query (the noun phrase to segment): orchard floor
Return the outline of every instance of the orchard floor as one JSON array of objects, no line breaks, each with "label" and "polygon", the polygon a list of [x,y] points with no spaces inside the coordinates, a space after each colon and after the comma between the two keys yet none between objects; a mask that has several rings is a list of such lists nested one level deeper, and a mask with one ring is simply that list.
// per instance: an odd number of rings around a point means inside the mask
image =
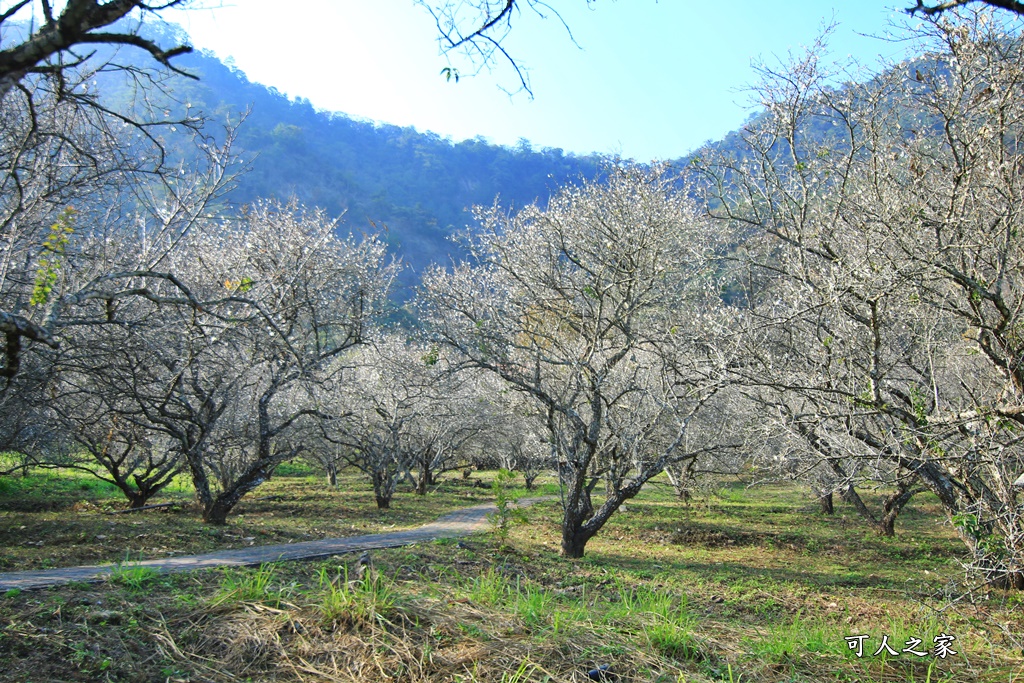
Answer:
[{"label": "orchard floor", "polygon": [[[18,570],[62,558],[43,554],[65,525],[92,514],[104,522],[71,545],[90,546],[89,533],[106,536],[102,556],[122,563],[107,582],[8,592],[0,598],[0,681],[586,681],[593,677],[619,681],[821,681],[1024,682],[1024,595],[971,587],[958,563],[961,547],[932,500],[922,496],[899,519],[896,539],[879,538],[842,505],[832,517],[821,516],[803,490],[786,486],[749,488],[728,481],[687,505],[673,498],[668,486],[656,482],[588,544],[586,557],[572,562],[558,557],[558,502],[536,504],[503,543],[491,532],[373,552],[373,569],[357,580],[355,555],[172,575],[157,574],[132,564],[138,555],[184,552],[159,520],[166,516],[187,517],[187,511],[104,515],[100,498],[76,506],[39,493],[37,512],[4,509],[0,490],[0,549]],[[319,498],[328,496],[348,525],[374,531],[393,524],[412,526],[489,497],[487,489],[454,481],[423,497],[400,493],[386,516],[373,511],[368,491],[352,478],[337,495],[315,480],[297,474],[256,495],[276,497],[252,502],[216,536],[190,540],[183,530],[182,544],[243,544],[261,528],[285,534],[328,533],[328,511]],[[155,552],[131,543],[141,534],[163,534]],[[935,638],[953,636],[947,656],[935,656]],[[848,645],[863,635],[861,657]],[[899,654],[887,655],[880,647],[883,638]]]},{"label": "orchard floor", "polygon": [[422,497],[407,491],[396,493],[391,510],[377,510],[371,490],[356,473],[342,474],[333,488],[302,463],[280,467],[278,474],[239,503],[223,527],[204,525],[190,485],[182,478],[150,502],[174,506],[124,514],[126,500],[114,486],[81,474],[36,470],[30,477],[0,477],[0,572],[18,571],[158,559],[258,546],[350,537],[411,529],[433,521],[438,517],[492,499],[491,492],[479,479],[449,478]]}]

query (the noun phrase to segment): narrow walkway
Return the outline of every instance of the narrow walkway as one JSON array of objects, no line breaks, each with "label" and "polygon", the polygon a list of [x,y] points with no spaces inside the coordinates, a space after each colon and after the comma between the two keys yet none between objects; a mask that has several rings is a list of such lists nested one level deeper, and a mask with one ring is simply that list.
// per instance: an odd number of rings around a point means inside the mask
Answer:
[{"label": "narrow walkway", "polygon": [[[398,547],[443,538],[458,538],[481,530],[487,526],[487,515],[496,511],[494,504],[482,504],[444,515],[436,521],[414,529],[386,533],[285,544],[261,546],[219,551],[201,555],[184,556],[132,562],[129,567],[146,567],[161,573],[176,573],[223,566],[251,566],[274,561],[309,559],[366,550]],[[118,565],[95,565],[42,570],[0,573],[0,591],[15,589],[34,589],[76,582],[91,582],[103,580],[113,572]],[[520,499],[519,506],[524,507],[549,498]]]}]

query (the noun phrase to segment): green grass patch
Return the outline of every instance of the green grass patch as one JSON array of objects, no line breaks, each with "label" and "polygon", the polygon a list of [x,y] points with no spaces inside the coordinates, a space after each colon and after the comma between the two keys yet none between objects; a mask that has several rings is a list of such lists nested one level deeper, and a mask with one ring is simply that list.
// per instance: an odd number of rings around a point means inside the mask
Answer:
[{"label": "green grass patch", "polygon": [[159,575],[157,571],[150,567],[130,563],[126,560],[123,564],[115,565],[110,574],[108,580],[123,587],[130,592],[137,593],[144,591],[156,580]]},{"label": "green grass patch", "polygon": [[122,514],[127,502],[116,488],[82,473],[32,469],[27,477],[16,475],[0,477],[0,571],[10,571],[121,562],[127,553],[135,559],[152,559],[243,547],[352,536],[412,528],[432,521],[445,514],[489,499],[489,490],[475,485],[479,478],[466,481],[448,477],[423,497],[406,488],[398,490],[388,511],[377,510],[371,490],[360,474],[352,471],[340,473],[338,487],[331,487],[306,465],[301,463],[282,470],[239,503],[223,528],[204,525],[188,479],[182,476],[151,503],[176,503],[172,507]]},{"label": "green grass patch", "polygon": [[854,658],[844,638],[846,633],[841,627],[824,623],[816,619],[808,618],[799,612],[790,619],[777,624],[768,625],[759,637],[747,639],[748,646],[752,655],[769,662],[778,663],[791,662],[807,654],[830,654],[840,660],[847,657]]},{"label": "green grass patch", "polygon": [[344,568],[332,579],[328,578],[329,570],[323,566],[318,576],[319,590],[313,597],[315,607],[320,613],[325,622],[346,626],[384,622],[395,607],[397,593],[393,582],[372,570],[365,571],[363,577],[350,579],[348,569]]},{"label": "green grass patch", "polygon": [[289,588],[274,583],[276,566],[272,564],[264,564],[256,569],[224,569],[220,587],[209,600],[209,604],[215,607],[232,603],[260,603],[275,607],[280,606],[290,594]]}]

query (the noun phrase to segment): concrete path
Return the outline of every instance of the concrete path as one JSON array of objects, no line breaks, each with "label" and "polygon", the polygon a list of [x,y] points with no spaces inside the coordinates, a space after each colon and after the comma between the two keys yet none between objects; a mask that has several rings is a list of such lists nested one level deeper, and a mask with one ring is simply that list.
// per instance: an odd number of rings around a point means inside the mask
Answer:
[{"label": "concrete path", "polygon": [[[182,572],[222,566],[249,566],[285,560],[309,559],[366,550],[398,547],[443,538],[457,538],[482,530],[487,526],[487,515],[496,511],[494,504],[482,504],[445,515],[436,521],[414,529],[386,533],[285,544],[250,547],[219,551],[207,554],[156,559],[129,563],[128,567],[146,567],[158,572]],[[116,565],[95,565],[43,570],[0,573],[0,591],[15,589],[25,590],[77,582],[93,582],[105,579],[116,569]],[[524,507],[549,498],[520,499],[518,506]]]}]

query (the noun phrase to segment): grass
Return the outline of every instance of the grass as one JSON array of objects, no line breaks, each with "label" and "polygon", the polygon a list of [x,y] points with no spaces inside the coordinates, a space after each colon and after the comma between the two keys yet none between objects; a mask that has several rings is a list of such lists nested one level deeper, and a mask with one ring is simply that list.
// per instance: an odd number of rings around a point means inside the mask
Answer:
[{"label": "grass", "polygon": [[281,467],[276,476],[240,502],[224,527],[204,526],[190,486],[183,477],[153,503],[178,503],[173,507],[126,514],[108,514],[127,507],[118,489],[81,473],[60,473],[44,470],[32,471],[30,475],[0,477],[0,571],[11,571],[121,562],[127,553],[137,559],[150,559],[256,545],[265,545],[358,535],[414,527],[431,521],[448,512],[489,499],[489,490],[475,485],[478,480],[449,479],[423,497],[401,489],[394,498],[391,510],[377,511],[369,486],[355,473],[344,473],[334,489],[301,462]]},{"label": "grass", "polygon": [[812,618],[806,618],[799,611],[791,620],[770,624],[756,637],[747,639],[748,649],[753,655],[761,660],[777,664],[785,664],[801,653],[811,653],[829,655],[837,659],[853,656],[846,640],[845,632],[839,625],[831,625]]},{"label": "grass", "polygon": [[288,587],[274,586],[273,581],[276,569],[273,564],[262,564],[256,570],[225,568],[219,588],[208,601],[209,605],[214,607],[235,603],[258,603],[276,607],[282,604],[290,592]]},{"label": "grass", "polygon": [[96,505],[109,503],[112,508],[122,494],[114,485],[79,472],[68,472],[44,469],[30,469],[28,476],[9,475],[0,477],[0,508],[14,511],[33,512],[60,509],[67,505],[67,501]]},{"label": "grass", "polygon": [[[528,509],[529,524],[512,527],[505,542],[486,533],[459,543],[432,543],[373,552],[373,569],[357,580],[355,556],[159,577],[134,577],[127,562],[118,581],[9,594],[0,600],[0,681],[48,680],[339,681],[582,681],[602,666],[619,682],[702,683],[717,681],[756,683],[839,681],[850,683],[1024,682],[1021,595],[976,592],[973,600],[950,601],[946,595],[963,595],[958,542],[926,495],[901,517],[895,540],[868,534],[842,504],[833,518],[820,516],[806,492],[782,486],[752,489],[726,484],[706,499],[685,506],[660,484],[628,504],[588,546],[585,559],[569,562],[557,556],[559,506],[545,503]],[[934,638],[953,634],[956,656],[935,657]],[[916,638],[928,652],[923,658],[901,650]],[[862,657],[849,648],[848,637],[865,635]],[[884,636],[898,655],[874,654]],[[300,529],[310,518],[292,520]]]},{"label": "grass", "polygon": [[139,593],[145,590],[156,580],[159,575],[154,569],[136,564],[131,564],[126,556],[125,562],[114,566],[108,580],[125,588],[128,592]]},{"label": "grass", "polygon": [[373,571],[368,571],[360,578],[349,578],[348,568],[343,566],[333,580],[327,579],[328,573],[326,567],[322,567],[318,576],[319,588],[318,594],[314,596],[314,606],[320,613],[325,622],[331,623],[336,629],[339,625],[354,626],[387,622],[387,617],[395,607],[396,599],[396,591],[393,582]]}]

